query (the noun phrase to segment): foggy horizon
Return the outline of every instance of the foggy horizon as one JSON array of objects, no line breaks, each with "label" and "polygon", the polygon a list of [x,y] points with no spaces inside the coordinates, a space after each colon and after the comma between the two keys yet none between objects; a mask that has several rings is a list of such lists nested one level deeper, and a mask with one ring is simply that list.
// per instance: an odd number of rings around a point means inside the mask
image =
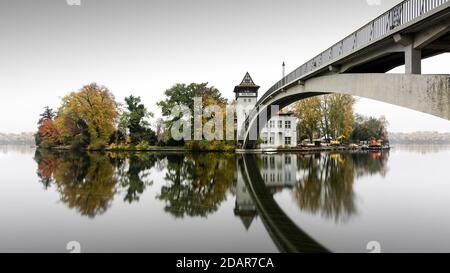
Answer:
[{"label": "foggy horizon", "polygon": [[[224,97],[232,100],[234,86],[240,83],[245,73],[249,72],[256,84],[261,86],[259,97],[281,78],[281,63],[286,62],[286,73],[290,72],[333,44],[401,1],[397,0],[382,0],[379,5],[369,5],[367,0],[349,0],[345,6],[336,1],[324,0],[307,2],[290,0],[282,1],[207,1],[203,0],[183,1],[178,0],[154,1],[135,0],[131,1],[81,0],[81,6],[69,6],[65,0],[25,1],[0,1],[0,30],[3,40],[0,46],[0,78],[2,82],[0,117],[0,133],[35,132],[39,115],[47,104],[55,110],[63,96],[93,82],[106,86],[115,96],[117,101],[122,102],[126,95],[140,96],[149,110],[155,113],[155,119],[162,116],[155,102],[162,100],[164,91],[177,83],[206,82],[219,89]],[[390,132],[406,132],[427,131],[450,132],[450,121],[396,106],[358,97],[354,112],[367,116],[387,116]],[[421,61],[423,74],[450,74],[450,54],[445,54]],[[397,67],[392,73],[403,73],[403,67]],[[347,13],[350,5],[353,12]]]}]

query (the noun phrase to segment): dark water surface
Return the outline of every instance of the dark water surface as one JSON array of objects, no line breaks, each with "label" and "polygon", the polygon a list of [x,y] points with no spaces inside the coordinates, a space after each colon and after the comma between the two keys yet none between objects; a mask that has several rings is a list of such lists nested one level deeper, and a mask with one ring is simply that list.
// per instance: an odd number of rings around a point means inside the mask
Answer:
[{"label": "dark water surface", "polygon": [[377,153],[360,152],[329,154],[278,154],[245,157],[231,154],[123,153],[91,153],[79,154],[67,152],[55,153],[35,150],[24,146],[0,146],[0,252],[68,252],[65,247],[70,240],[80,242],[82,252],[252,252],[309,251],[305,244],[331,252],[367,252],[367,242],[376,241],[384,252],[450,251],[450,147],[428,146],[398,146],[389,152]]}]

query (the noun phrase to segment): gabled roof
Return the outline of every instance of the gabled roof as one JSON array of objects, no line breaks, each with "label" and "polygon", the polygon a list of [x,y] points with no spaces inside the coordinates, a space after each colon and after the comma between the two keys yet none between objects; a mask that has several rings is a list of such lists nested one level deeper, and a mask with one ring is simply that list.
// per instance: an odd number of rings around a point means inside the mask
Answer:
[{"label": "gabled roof", "polygon": [[255,89],[259,89],[261,87],[257,85],[256,85],[248,72],[247,72],[244,77],[240,84],[237,86],[235,88],[234,92],[235,92],[239,89],[243,87],[250,87]]},{"label": "gabled roof", "polygon": [[241,86],[256,86],[251,77],[249,73],[247,72],[244,77],[240,85]]}]

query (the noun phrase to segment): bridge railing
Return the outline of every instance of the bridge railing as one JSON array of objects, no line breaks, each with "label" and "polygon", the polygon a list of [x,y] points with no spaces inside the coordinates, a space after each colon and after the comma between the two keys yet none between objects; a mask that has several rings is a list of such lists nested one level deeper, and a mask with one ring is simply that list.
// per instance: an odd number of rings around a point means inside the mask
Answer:
[{"label": "bridge railing", "polygon": [[396,28],[405,24],[417,18],[450,1],[450,0],[406,0],[381,15],[377,18],[343,39],[309,61],[296,69],[272,86],[262,97],[259,101],[264,101],[267,97],[275,91],[302,78],[303,76],[337,60],[344,56],[356,51],[376,40],[393,32]]}]

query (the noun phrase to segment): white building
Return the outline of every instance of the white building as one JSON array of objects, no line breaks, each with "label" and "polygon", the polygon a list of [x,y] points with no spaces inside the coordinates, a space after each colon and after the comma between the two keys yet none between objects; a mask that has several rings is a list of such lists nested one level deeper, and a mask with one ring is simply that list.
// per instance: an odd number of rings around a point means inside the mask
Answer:
[{"label": "white building", "polygon": [[[260,139],[262,140],[261,149],[274,148],[297,147],[297,121],[292,112],[283,113],[279,111],[278,115],[269,120],[265,127],[261,129]],[[248,72],[247,72],[240,85],[236,86],[234,90],[237,106],[237,120],[236,125],[238,140],[242,140],[245,129],[244,122],[249,113],[257,103],[258,91],[260,87],[255,84]]]},{"label": "white building", "polygon": [[263,149],[267,148],[290,147],[297,147],[297,121],[292,112],[285,113],[281,112],[274,117],[270,119],[266,125],[262,128],[260,136],[262,140],[261,148]]}]

